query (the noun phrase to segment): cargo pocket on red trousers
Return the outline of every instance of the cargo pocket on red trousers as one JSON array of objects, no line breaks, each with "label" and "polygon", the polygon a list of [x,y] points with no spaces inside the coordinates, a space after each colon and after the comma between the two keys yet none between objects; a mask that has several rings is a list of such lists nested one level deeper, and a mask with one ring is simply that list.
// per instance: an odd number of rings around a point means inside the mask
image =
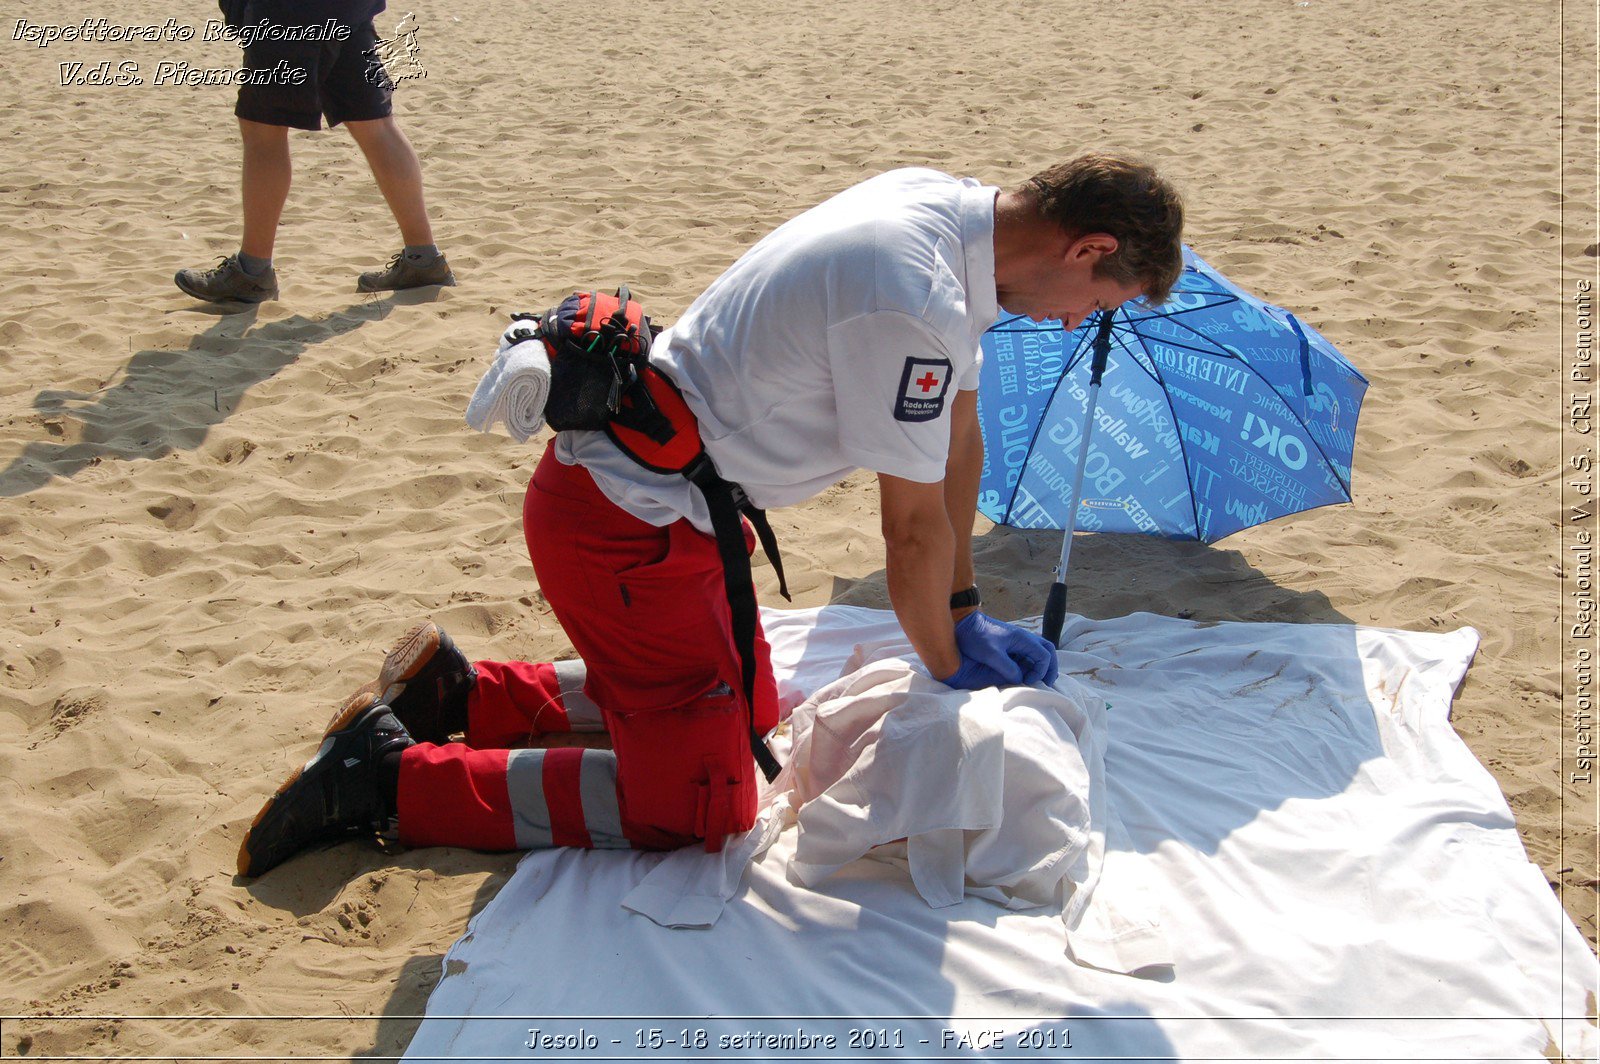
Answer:
[{"label": "cargo pocket on red trousers", "polygon": [[610,714],[625,832],[636,845],[671,849],[703,838],[709,851],[719,850],[726,835],[747,830],[754,823],[756,795],[743,708],[737,694],[724,682],[718,681],[693,699],[659,708],[618,712]]}]

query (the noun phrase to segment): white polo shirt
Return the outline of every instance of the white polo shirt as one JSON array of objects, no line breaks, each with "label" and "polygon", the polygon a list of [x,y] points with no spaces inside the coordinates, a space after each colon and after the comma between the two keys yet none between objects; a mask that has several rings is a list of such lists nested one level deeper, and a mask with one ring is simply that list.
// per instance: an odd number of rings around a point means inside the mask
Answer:
[{"label": "white polo shirt", "polygon": [[[702,440],[722,477],[742,485],[756,507],[775,508],[803,502],[860,467],[927,484],[943,479],[949,444],[949,410],[955,391],[977,388],[981,335],[997,317],[993,245],[995,188],[927,169],[900,169],[870,179],[801,214],[762,239],[712,284],[653,346],[652,360],[676,381],[699,421]],[[605,495],[631,514],[659,527],[686,515],[705,532],[711,527],[701,494],[679,476],[650,473],[622,454],[602,432],[568,432],[557,434],[557,459],[586,466]]]}]

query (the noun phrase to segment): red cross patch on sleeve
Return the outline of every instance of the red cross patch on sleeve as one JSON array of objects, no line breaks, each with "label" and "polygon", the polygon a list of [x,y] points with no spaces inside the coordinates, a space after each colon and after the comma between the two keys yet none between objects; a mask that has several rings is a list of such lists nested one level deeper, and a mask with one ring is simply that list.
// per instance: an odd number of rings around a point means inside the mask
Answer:
[{"label": "red cross patch on sleeve", "polygon": [[907,422],[925,422],[938,418],[943,411],[945,395],[952,375],[952,365],[947,359],[907,358],[893,415],[896,420]]}]

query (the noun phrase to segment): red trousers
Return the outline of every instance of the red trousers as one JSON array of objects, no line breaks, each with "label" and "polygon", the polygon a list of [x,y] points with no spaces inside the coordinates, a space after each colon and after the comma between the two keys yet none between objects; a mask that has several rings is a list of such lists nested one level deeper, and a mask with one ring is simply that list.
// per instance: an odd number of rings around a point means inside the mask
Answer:
[{"label": "red trousers", "polygon": [[[478,680],[469,700],[465,743],[413,746],[402,757],[398,798],[400,836],[409,845],[459,845],[490,851],[562,846],[670,849],[701,841],[716,851],[727,834],[749,829],[756,815],[756,774],[721,564],[713,538],[682,519],[661,529],[631,516],[605,498],[583,467],[561,465],[547,447],[525,497],[524,532],[540,589],[582,660],[552,663],[477,662]],[[766,642],[758,627],[755,726],[763,734],[777,724],[777,699]],[[613,749],[516,749],[551,733],[603,730],[610,734]]]}]

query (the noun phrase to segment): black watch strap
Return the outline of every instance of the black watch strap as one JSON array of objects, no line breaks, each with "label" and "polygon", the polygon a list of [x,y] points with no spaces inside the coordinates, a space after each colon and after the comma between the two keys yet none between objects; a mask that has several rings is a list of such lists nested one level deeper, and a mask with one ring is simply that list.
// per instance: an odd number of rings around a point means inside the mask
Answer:
[{"label": "black watch strap", "polygon": [[981,601],[977,585],[963,591],[952,594],[950,598],[950,606],[951,610],[978,606]]}]

